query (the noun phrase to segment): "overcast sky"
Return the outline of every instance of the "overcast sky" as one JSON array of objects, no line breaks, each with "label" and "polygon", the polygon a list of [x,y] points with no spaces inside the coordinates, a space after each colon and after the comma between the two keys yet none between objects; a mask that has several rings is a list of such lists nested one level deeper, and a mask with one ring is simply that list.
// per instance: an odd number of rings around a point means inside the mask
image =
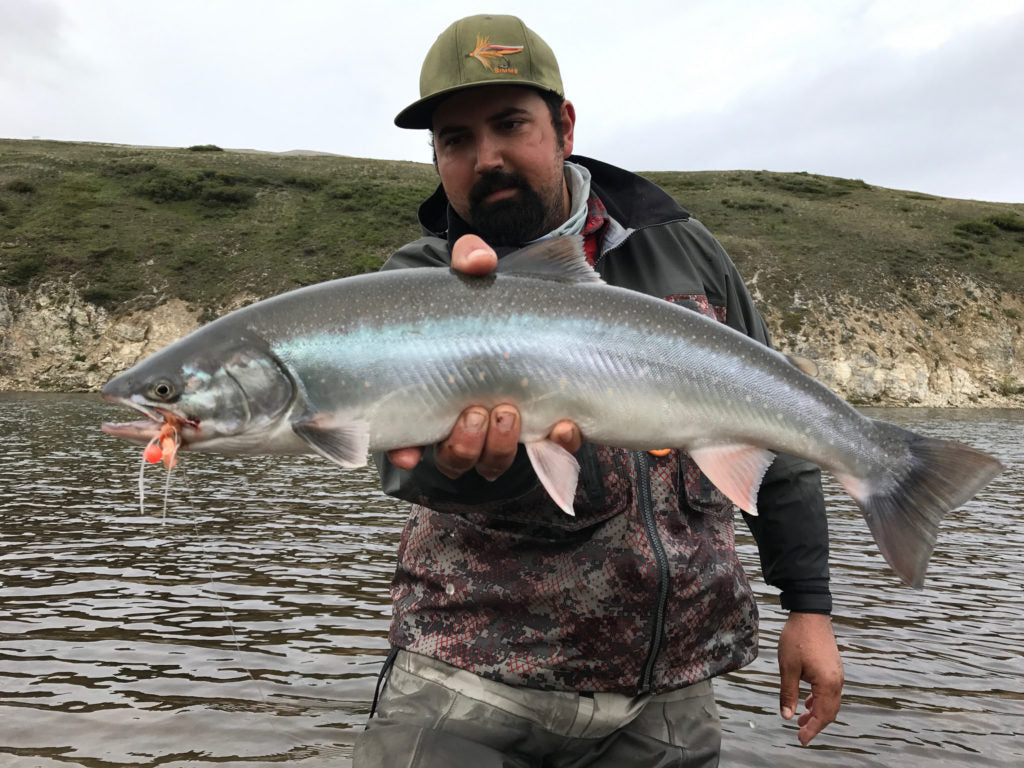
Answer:
[{"label": "overcast sky", "polygon": [[594,0],[577,3],[525,0],[512,3],[346,0],[0,0],[0,136],[167,146],[205,144],[272,151],[307,149],[355,156],[430,161],[426,134],[394,128],[393,115],[418,97],[418,72],[427,48],[450,21],[477,12],[513,12],[548,41],[559,58],[566,90],[577,109],[576,151],[635,170],[759,169],[801,171],[861,179],[871,184],[961,198],[1024,203],[1024,0]]}]

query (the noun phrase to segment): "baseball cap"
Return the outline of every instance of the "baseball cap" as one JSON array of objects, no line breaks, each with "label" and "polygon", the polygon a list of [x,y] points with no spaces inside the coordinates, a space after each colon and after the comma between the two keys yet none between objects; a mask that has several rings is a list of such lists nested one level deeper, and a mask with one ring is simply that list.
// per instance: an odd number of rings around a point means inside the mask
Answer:
[{"label": "baseball cap", "polygon": [[441,33],[428,52],[423,64],[420,77],[420,99],[402,110],[393,121],[398,127],[415,129],[430,128],[433,109],[445,98],[456,92],[469,88],[497,84],[510,84],[531,87],[565,96],[556,59],[550,47],[517,17],[508,15],[475,15],[458,20]]}]

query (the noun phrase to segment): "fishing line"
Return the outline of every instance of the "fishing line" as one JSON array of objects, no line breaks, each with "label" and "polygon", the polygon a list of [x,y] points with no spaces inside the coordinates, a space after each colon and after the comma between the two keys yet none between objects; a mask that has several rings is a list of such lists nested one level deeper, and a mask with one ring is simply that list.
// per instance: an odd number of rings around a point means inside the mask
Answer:
[{"label": "fishing line", "polygon": [[139,507],[140,516],[145,516],[144,507],[144,497],[145,493],[144,486],[144,473],[147,462],[144,455],[140,459],[141,462],[138,479]]},{"label": "fishing line", "polygon": [[[148,462],[144,454],[141,461],[138,479],[139,505],[140,516],[145,516],[144,497],[145,499],[145,468]],[[161,521],[161,525],[166,525],[167,511],[169,504],[169,496],[171,477],[171,472],[167,470],[164,486],[164,497],[163,512]],[[156,443],[157,437],[149,444],[152,445]]]}]

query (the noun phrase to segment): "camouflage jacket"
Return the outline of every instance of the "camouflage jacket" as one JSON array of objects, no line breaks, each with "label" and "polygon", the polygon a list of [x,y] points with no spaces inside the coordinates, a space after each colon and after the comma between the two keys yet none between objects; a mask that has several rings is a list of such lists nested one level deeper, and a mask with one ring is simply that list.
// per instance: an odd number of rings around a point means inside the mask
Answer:
[{"label": "camouflage jacket", "polygon": [[[522,448],[512,469],[492,484],[470,472],[455,482],[436,472],[430,449],[415,471],[401,471],[377,455],[384,491],[414,503],[401,540],[392,592],[394,603],[391,644],[508,684],[555,690],[663,693],[749,664],[757,653],[757,614],[753,596],[735,552],[732,504],[704,477],[685,453],[675,450],[665,456],[585,444],[577,457],[582,468],[573,518],[561,513],[538,483]],[[687,304],[768,344],[767,331],[731,261],[714,238],[658,187],[632,174],[585,158],[570,158],[592,170],[592,191],[606,207],[612,222],[595,267],[607,282]],[[758,497],[759,518],[747,518],[758,541],[765,578],[783,590],[783,607],[819,612],[829,611],[826,525],[818,469],[807,462],[780,455],[766,476]],[[396,252],[385,268],[449,264],[449,245],[467,229],[439,191],[420,208],[420,219],[428,235]]]}]

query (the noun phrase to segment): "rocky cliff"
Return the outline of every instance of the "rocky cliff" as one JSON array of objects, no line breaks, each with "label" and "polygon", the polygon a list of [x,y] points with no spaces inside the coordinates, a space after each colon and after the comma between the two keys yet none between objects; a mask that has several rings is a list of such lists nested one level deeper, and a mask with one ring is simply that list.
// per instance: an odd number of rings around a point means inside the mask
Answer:
[{"label": "rocky cliff", "polygon": [[[793,311],[766,315],[777,347],[815,360],[819,378],[845,398],[857,404],[950,407],[1024,407],[1024,296],[1001,294],[966,277],[953,275],[907,287],[907,302],[892,301],[889,306],[867,307],[851,293],[840,292],[813,299],[794,297]],[[199,326],[201,313],[180,299],[154,300],[111,313],[84,300],[70,282],[46,282],[25,293],[0,287],[0,390],[45,391],[95,391],[113,375]],[[225,311],[256,298],[240,295]],[[757,298],[756,278],[751,284]]]},{"label": "rocky cliff", "polygon": [[41,391],[97,391],[112,375],[198,327],[198,314],[179,299],[173,299],[148,310],[129,310],[113,315],[102,308],[86,302],[70,283],[60,281],[41,284],[26,294],[0,287],[0,390]]},{"label": "rocky cliff", "polygon": [[890,301],[888,306],[867,307],[859,297],[843,292],[813,301],[795,301],[798,311],[783,316],[768,314],[776,347],[810,358],[818,364],[818,378],[854,404],[944,407],[1024,407],[1024,336],[1021,325],[1024,317],[1024,297],[983,287],[968,277],[952,275],[910,286],[911,302]]}]

